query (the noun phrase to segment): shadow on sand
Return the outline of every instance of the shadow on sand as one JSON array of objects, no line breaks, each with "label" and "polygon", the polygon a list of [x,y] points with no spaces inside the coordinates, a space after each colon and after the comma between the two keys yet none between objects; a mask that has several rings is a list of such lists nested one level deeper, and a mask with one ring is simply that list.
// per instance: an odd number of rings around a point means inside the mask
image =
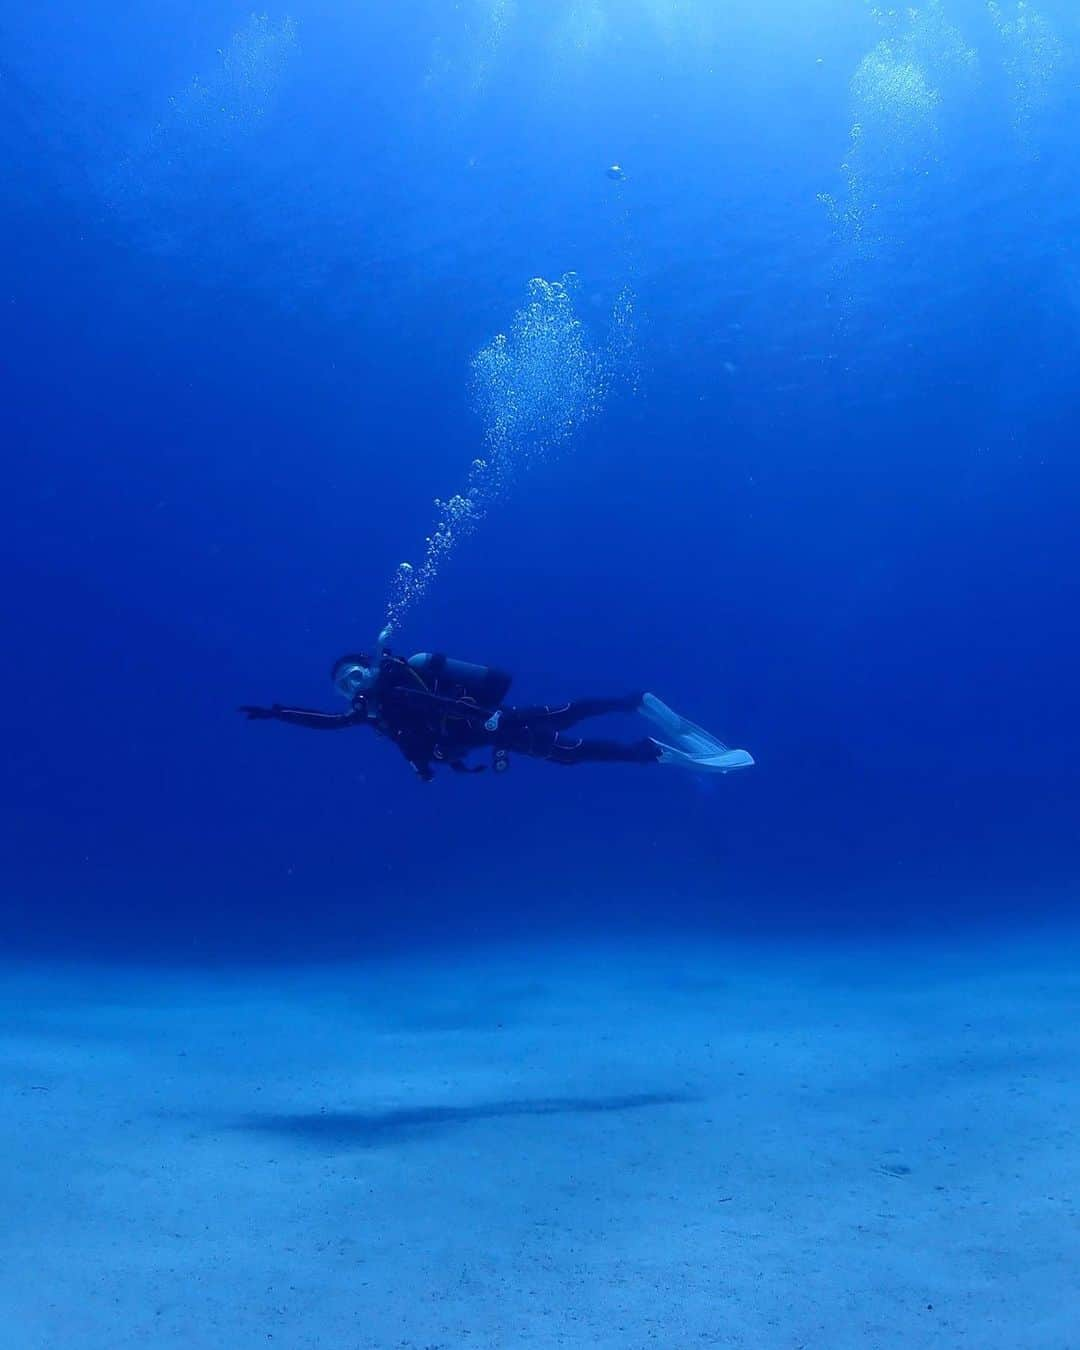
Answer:
[{"label": "shadow on sand", "polygon": [[469,1106],[433,1106],[370,1112],[321,1111],[312,1113],[253,1115],[241,1121],[241,1128],[280,1134],[307,1141],[335,1146],[374,1146],[398,1143],[443,1129],[491,1119],[569,1114],[594,1114],[625,1111],[685,1103],[695,1099],[688,1094],[665,1093],[588,1098],[551,1098],[481,1103]]}]

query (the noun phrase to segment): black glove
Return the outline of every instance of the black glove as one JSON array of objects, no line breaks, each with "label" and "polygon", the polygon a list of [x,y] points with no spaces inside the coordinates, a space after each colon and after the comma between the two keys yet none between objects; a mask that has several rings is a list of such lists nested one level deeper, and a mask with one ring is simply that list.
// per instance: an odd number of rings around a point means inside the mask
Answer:
[{"label": "black glove", "polygon": [[246,715],[249,720],[260,720],[271,719],[275,717],[277,712],[276,707],[266,708],[255,706],[243,705],[238,710]]}]

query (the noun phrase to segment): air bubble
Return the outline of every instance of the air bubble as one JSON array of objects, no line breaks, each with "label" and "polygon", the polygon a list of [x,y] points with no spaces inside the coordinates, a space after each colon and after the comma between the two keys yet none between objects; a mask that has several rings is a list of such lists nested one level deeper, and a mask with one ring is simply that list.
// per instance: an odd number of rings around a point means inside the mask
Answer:
[{"label": "air bubble", "polygon": [[527,303],[517,312],[507,334],[498,334],[474,356],[471,368],[474,406],[482,422],[485,452],[471,461],[465,489],[447,500],[436,499],[437,520],[419,567],[396,573],[387,609],[387,624],[398,629],[408,610],[429,590],[457,543],[472,533],[491,507],[505,496],[530,463],[546,457],[566,443],[579,428],[602,409],[613,386],[619,381],[636,385],[634,299],[628,288],[618,296],[605,342],[594,346],[575,309],[576,274],[569,272],[553,283],[537,277],[529,282]]}]

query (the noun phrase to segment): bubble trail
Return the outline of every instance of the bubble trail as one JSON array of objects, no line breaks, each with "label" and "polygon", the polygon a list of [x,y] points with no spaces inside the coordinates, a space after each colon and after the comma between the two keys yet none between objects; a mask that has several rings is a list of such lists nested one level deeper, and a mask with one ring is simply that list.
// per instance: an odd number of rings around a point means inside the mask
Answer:
[{"label": "bubble trail", "polygon": [[1069,62],[1066,47],[1046,18],[1023,0],[988,0],[988,12],[1004,47],[1004,65],[1012,87],[1014,128],[1019,138],[1034,155],[1038,155],[1038,144],[1034,138],[1040,116],[1047,112]]},{"label": "bubble trail", "polygon": [[558,282],[535,278],[529,283],[527,304],[517,312],[507,334],[498,334],[471,360],[473,403],[483,424],[484,453],[472,462],[464,489],[446,500],[436,499],[436,522],[418,566],[404,561],[396,570],[385,615],[390,630],[399,629],[408,611],[427,593],[458,543],[471,534],[493,506],[505,497],[528,464],[548,456],[602,409],[615,383],[634,379],[634,306],[632,293],[626,289],[618,296],[604,343],[594,347],[575,309],[576,274],[568,273]]},{"label": "bubble trail", "polygon": [[133,223],[141,222],[151,235],[165,242],[190,228],[212,183],[214,193],[220,192],[220,176],[271,110],[284,76],[297,51],[298,24],[290,18],[274,22],[265,15],[253,14],[217,53],[217,62],[207,74],[194,76],[183,89],[169,99],[162,118],[148,131],[141,131],[126,153],[104,175],[100,187],[113,210]]}]

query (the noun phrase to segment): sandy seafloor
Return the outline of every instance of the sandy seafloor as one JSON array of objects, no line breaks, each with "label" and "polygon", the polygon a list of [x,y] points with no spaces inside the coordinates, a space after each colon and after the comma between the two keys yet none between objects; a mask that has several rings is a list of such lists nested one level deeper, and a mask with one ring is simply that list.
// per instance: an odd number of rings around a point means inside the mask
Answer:
[{"label": "sandy seafloor", "polygon": [[0,1003],[0,1343],[9,1350],[398,1348],[595,1347],[1080,1347],[1080,943],[1070,933],[1020,943],[821,945],[704,942],[557,946],[318,968],[204,972],[9,965]]}]

